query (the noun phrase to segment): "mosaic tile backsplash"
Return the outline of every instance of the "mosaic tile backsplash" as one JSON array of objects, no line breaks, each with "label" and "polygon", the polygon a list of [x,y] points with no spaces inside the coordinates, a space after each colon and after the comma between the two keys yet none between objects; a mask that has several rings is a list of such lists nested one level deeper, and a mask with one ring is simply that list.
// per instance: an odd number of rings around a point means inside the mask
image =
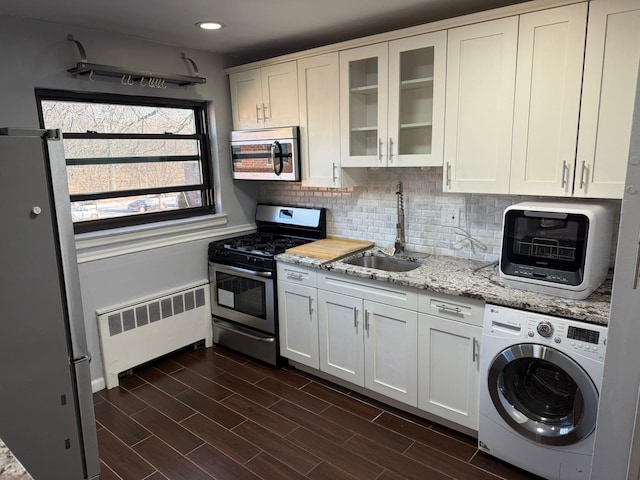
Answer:
[{"label": "mosaic tile backsplash", "polygon": [[[261,182],[261,201],[265,202],[327,209],[327,235],[374,241],[379,247],[393,246],[396,237],[397,183],[402,180],[404,193],[405,225],[407,250],[425,253],[475,259],[489,262],[498,260],[500,252],[503,210],[509,205],[528,200],[562,201],[567,199],[552,197],[442,193],[442,168],[369,169],[369,178],[366,185],[342,189],[308,188],[296,183],[280,182]],[[444,226],[442,222],[442,209],[452,207],[459,211],[459,227]],[[610,201],[616,210],[611,261],[612,267],[615,257],[620,201]]]}]

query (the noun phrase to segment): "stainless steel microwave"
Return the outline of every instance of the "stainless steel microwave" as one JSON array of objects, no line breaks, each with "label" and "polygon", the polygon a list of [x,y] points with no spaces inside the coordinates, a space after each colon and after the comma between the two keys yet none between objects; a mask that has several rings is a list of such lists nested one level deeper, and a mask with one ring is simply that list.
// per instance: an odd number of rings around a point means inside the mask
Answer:
[{"label": "stainless steel microwave", "polygon": [[299,136],[299,126],[240,131],[232,131],[231,139],[232,177],[239,180],[261,180],[300,181]]},{"label": "stainless steel microwave", "polygon": [[510,206],[504,211],[500,271],[501,278],[506,285],[524,290],[534,291],[574,299],[585,299],[605,280],[609,268],[611,245],[613,213],[609,205],[602,203],[525,202]]}]

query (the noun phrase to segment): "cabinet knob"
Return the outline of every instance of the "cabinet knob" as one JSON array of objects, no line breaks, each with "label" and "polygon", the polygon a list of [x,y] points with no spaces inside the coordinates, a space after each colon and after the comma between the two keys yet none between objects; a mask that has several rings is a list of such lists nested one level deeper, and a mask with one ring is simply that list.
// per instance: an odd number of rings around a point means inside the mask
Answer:
[{"label": "cabinet knob", "polygon": [[632,185],[627,185],[625,189],[628,194],[634,195],[637,193],[637,189],[636,187]]},{"label": "cabinet knob", "polygon": [[35,206],[31,208],[31,213],[36,216],[42,213],[42,211],[41,207],[37,206]]},{"label": "cabinet knob", "polygon": [[629,164],[633,165],[635,166],[640,164],[640,156],[631,156],[629,159]]}]

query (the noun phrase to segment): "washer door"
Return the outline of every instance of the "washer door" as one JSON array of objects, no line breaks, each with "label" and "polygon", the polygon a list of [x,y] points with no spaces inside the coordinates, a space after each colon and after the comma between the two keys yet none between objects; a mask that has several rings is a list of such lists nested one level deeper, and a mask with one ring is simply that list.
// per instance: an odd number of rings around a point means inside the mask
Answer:
[{"label": "washer door", "polygon": [[592,380],[579,364],[563,353],[553,348],[535,344],[520,344],[509,347],[496,356],[488,371],[488,388],[493,404],[505,422],[521,435],[537,443],[549,445],[571,445],[579,442],[591,434],[595,428],[598,402],[598,392]]}]

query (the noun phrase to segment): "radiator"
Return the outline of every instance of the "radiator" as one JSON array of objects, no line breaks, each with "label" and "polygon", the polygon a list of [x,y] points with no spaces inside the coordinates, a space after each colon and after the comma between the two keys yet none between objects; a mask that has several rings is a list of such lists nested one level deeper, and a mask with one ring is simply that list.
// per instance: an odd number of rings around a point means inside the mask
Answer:
[{"label": "radiator", "polygon": [[102,309],[96,312],[97,316],[106,388],[110,389],[119,385],[118,375],[144,363],[204,339],[206,347],[212,346],[212,324],[208,284],[190,285],[178,290],[151,298],[140,299],[132,303]]}]

